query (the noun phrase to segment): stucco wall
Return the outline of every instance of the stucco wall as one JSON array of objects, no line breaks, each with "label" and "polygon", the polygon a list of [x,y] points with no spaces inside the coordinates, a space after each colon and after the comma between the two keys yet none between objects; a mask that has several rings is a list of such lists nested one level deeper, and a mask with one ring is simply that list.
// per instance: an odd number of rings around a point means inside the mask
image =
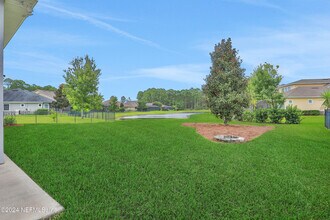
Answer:
[{"label": "stucco wall", "polygon": [[[289,105],[297,106],[299,109],[304,110],[318,110],[323,111],[324,109],[324,107],[322,105],[324,101],[323,99],[319,98],[303,98],[299,99],[295,98],[287,98],[285,102],[285,107],[287,107]],[[308,103],[308,100],[313,100],[313,102],[312,104]],[[292,102],[293,103],[289,103],[290,99]]]},{"label": "stucco wall", "polygon": [[[46,108],[44,109],[49,109],[49,104],[45,103],[12,103],[4,102],[4,104],[9,104],[9,110],[6,111],[35,111],[39,109]],[[21,105],[23,104],[24,106]]]}]

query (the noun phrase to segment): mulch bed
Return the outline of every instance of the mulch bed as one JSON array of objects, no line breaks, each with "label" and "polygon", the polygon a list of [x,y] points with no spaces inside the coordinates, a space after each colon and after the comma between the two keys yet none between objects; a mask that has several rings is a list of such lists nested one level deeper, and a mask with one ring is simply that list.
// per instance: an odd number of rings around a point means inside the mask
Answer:
[{"label": "mulch bed", "polygon": [[21,126],[25,126],[22,124],[9,124],[4,126],[4,127],[8,127]]},{"label": "mulch bed", "polygon": [[219,124],[199,123],[184,123],[183,126],[194,127],[199,134],[212,141],[217,142],[218,142],[214,137],[214,136],[219,135],[230,135],[243,137],[245,138],[245,142],[253,139],[274,128],[273,126],[259,126],[231,125],[227,125],[227,126]]}]

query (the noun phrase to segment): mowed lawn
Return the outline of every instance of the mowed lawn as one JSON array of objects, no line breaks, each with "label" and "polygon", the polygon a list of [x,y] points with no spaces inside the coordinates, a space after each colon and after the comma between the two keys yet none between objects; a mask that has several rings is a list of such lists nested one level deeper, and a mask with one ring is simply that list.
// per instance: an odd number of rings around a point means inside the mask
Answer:
[{"label": "mowed lawn", "polygon": [[325,129],[323,117],[306,117],[300,125],[279,125],[273,130],[250,142],[242,144],[222,144],[210,142],[196,133],[193,128],[180,126],[184,122],[219,122],[209,114],[193,115],[189,120],[170,119],[117,121],[112,123],[29,125],[5,128],[5,152],[14,161],[46,191],[65,207],[65,212],[58,217],[62,219],[105,219],[114,218],[167,219],[177,218],[184,219],[244,219],[248,218],[269,219],[329,219],[330,184],[330,131]]}]

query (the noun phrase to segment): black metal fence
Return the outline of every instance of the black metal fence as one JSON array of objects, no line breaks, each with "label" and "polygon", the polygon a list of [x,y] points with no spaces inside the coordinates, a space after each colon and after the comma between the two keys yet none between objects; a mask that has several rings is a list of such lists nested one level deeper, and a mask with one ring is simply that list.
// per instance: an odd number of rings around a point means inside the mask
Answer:
[{"label": "black metal fence", "polygon": [[17,124],[30,124],[53,123],[87,123],[106,122],[110,122],[115,120],[115,112],[99,111],[91,111],[82,113],[77,111],[59,111],[51,110],[47,111],[43,110],[42,111],[36,110],[38,111],[5,111],[4,114],[5,117],[11,116],[15,118]]}]

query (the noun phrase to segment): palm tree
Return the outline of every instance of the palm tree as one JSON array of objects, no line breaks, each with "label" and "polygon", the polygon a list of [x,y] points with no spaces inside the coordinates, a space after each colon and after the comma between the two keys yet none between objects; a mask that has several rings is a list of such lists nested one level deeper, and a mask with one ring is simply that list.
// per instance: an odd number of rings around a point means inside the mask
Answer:
[{"label": "palm tree", "polygon": [[322,98],[325,100],[323,104],[324,105],[326,109],[330,109],[330,89],[328,90],[324,92],[323,91]]}]

